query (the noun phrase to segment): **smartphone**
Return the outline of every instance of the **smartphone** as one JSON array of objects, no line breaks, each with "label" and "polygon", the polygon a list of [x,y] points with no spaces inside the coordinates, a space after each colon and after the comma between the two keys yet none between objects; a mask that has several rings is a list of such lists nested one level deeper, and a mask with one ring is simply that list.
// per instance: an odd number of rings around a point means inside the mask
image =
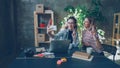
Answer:
[{"label": "smartphone", "polygon": [[50,29],[51,30],[57,31],[57,26],[56,25],[52,25],[49,27]]}]

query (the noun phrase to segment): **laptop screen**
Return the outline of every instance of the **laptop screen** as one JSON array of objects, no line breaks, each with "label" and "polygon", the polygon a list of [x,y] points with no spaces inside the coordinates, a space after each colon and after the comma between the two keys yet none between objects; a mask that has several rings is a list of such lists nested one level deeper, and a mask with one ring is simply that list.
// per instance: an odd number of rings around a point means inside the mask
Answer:
[{"label": "laptop screen", "polygon": [[70,42],[70,40],[52,40],[50,44],[49,50],[50,52],[59,53],[67,53],[68,51],[69,46]]}]

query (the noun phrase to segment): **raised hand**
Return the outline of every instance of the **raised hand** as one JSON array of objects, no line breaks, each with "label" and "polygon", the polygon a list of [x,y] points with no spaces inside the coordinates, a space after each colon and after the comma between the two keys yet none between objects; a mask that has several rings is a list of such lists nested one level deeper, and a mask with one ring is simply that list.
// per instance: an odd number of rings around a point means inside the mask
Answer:
[{"label": "raised hand", "polygon": [[73,30],[72,36],[74,41],[76,38],[76,30]]}]

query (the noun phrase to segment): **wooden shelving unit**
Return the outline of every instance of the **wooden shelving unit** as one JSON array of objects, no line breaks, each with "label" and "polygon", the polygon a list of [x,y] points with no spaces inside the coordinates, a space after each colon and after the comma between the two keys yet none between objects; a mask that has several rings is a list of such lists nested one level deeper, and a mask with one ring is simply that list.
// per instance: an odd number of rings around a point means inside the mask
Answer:
[{"label": "wooden shelving unit", "polygon": [[120,43],[119,44],[120,40],[120,13],[116,13],[114,14],[113,25],[113,32],[112,41],[112,45],[119,45]]},{"label": "wooden shelving unit", "polygon": [[[34,10],[34,32],[35,42],[34,40],[35,44],[35,47],[38,47],[42,45],[49,45],[50,41],[51,40],[47,34],[47,26],[50,20],[52,20],[51,26],[52,25],[54,24],[54,15],[52,10],[44,10],[44,11],[45,12],[41,12],[40,10],[40,13],[37,9],[35,12]],[[42,9],[43,9],[43,6],[42,8],[41,10],[43,11]]]}]

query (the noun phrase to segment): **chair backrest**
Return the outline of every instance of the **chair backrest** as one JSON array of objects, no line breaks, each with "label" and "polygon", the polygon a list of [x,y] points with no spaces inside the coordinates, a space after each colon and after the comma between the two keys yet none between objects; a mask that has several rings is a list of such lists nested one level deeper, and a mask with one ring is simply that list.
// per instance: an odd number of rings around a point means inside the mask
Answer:
[{"label": "chair backrest", "polygon": [[105,51],[115,56],[116,54],[117,48],[114,46],[106,44],[102,44],[104,51]]}]

